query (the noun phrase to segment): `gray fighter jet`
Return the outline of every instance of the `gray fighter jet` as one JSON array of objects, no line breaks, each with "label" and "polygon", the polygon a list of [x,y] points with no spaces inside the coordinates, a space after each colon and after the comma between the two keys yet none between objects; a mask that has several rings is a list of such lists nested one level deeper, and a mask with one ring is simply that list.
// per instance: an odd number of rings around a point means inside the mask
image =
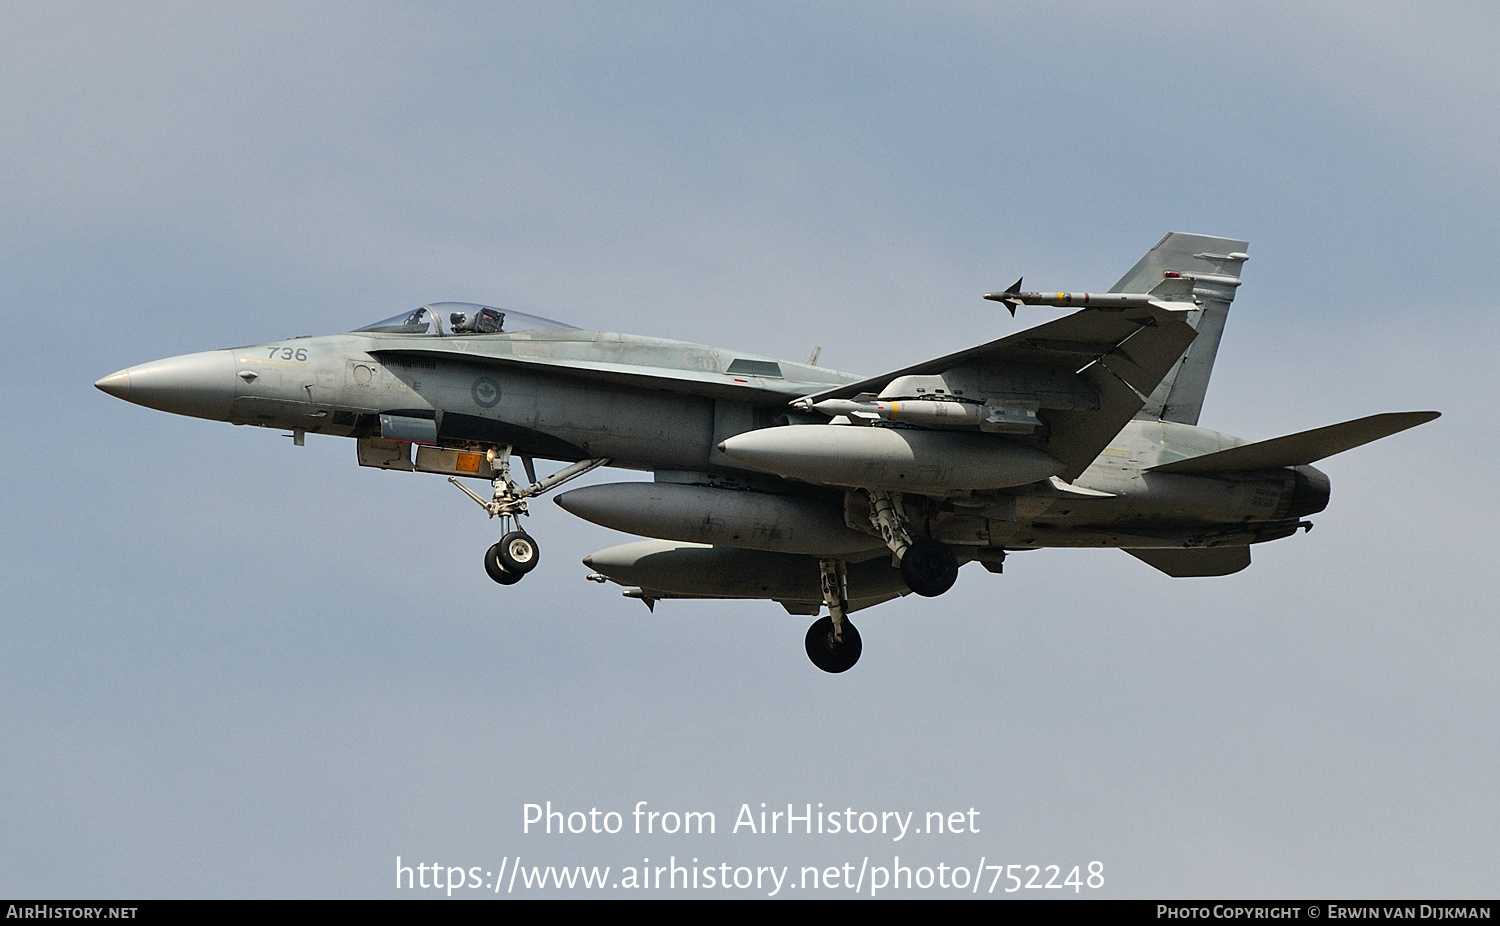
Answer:
[{"label": "gray fighter jet", "polygon": [[[959,352],[870,378],[791,362],[689,343],[585,330],[503,309],[464,303],[434,303],[347,333],[185,355],[134,366],[98,380],[96,387],[123,400],[178,414],[290,431],[299,445],[307,432],[355,438],[360,465],[445,475],[501,524],[501,538],[484,555],[485,570],[500,585],[516,583],[538,564],[539,545],[520,525],[530,500],[604,464],[654,473],[654,481],[594,485],[558,495],[561,507],[596,524],[654,539],[613,547],[585,557],[592,581],[618,583],[651,608],[659,599],[773,599],[793,614],[820,615],[806,636],[806,652],[819,669],[842,673],[859,659],[862,641],[848,614],[912,592],[929,598],[946,592],[969,561],[999,574],[1008,552],[1046,547],[1116,547],[1172,577],[1226,576],[1250,565],[1250,545],[1293,535],[1329,503],[1330,480],[1311,463],[1439,417],[1437,412],[1386,413],[1255,443],[1196,426],[1225,321],[1247,256],[1245,241],[1176,233],[1167,235],[1107,293],[1035,293],[1013,287],[984,297],[1006,305],[1076,308],[1063,318]],[[536,458],[568,464],[538,479]],[[475,493],[460,478],[488,480],[489,494]]]}]

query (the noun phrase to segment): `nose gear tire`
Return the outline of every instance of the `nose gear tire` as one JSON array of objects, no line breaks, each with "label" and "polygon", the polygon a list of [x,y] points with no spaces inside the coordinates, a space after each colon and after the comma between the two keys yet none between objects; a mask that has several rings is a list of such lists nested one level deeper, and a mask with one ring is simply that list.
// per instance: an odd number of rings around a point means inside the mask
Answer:
[{"label": "nose gear tire", "polygon": [[500,564],[507,572],[522,575],[534,569],[539,561],[539,549],[533,538],[521,531],[513,531],[504,535],[493,550],[499,551],[496,554]]},{"label": "nose gear tire", "polygon": [[502,585],[512,585],[520,581],[524,574],[520,572],[509,572],[501,563],[500,555],[502,548],[502,543],[496,543],[485,554],[485,570],[492,580]]}]

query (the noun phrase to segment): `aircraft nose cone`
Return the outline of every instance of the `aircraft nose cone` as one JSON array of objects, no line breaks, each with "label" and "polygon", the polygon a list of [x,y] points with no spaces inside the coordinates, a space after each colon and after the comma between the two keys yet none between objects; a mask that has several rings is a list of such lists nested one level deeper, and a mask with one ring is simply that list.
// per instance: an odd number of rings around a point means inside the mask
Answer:
[{"label": "aircraft nose cone", "polygon": [[107,376],[95,383],[96,387],[108,394],[136,404],[172,413],[216,420],[227,420],[235,391],[234,363],[230,350],[218,350],[177,356],[134,366]]},{"label": "aircraft nose cone", "polygon": [[130,386],[130,370],[122,370],[103,377],[95,382],[95,387],[114,397],[125,400],[129,400]]}]

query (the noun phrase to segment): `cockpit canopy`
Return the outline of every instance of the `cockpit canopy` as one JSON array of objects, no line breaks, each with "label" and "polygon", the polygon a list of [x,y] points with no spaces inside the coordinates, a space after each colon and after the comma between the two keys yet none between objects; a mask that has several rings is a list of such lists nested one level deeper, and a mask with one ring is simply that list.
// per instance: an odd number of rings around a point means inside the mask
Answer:
[{"label": "cockpit canopy", "polygon": [[484,305],[459,302],[441,302],[423,306],[357,329],[357,332],[400,334],[466,335],[511,333],[522,331],[544,329],[567,329],[575,327],[548,319]]}]

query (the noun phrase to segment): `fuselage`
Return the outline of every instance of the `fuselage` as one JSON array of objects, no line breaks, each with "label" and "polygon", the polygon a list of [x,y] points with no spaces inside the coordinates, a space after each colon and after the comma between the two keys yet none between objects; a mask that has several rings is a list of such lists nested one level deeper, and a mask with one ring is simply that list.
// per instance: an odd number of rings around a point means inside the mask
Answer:
[{"label": "fuselage", "polygon": [[[572,461],[592,457],[610,457],[616,466],[640,470],[713,468],[714,437],[772,424],[785,403],[758,391],[753,402],[668,391],[647,382],[651,373],[692,374],[728,395],[771,378],[728,371],[744,360],[777,367],[776,385],[792,397],[802,385],[809,391],[858,379],[846,374],[688,343],[564,328],[467,338],[357,333],[290,340],[179,356],[135,366],[99,380],[99,388],[124,400],[165,411],[237,424],[359,438],[381,436],[381,415],[434,420],[440,444],[503,444],[534,457]],[[591,367],[589,378],[577,374],[584,364]],[[514,357],[517,365],[493,362]]]},{"label": "fuselage", "polygon": [[[790,482],[748,471],[716,448],[729,437],[760,429],[811,423],[789,407],[800,396],[860,380],[851,374],[690,343],[557,327],[503,334],[362,332],[282,341],[179,356],[131,367],[98,381],[100,389],[131,402],[169,412],[238,424],[371,440],[388,439],[471,449],[506,446],[525,456],[568,461],[608,458],[613,466],[655,472],[658,480],[726,491],[750,489],[794,496],[824,524],[833,516],[863,530],[845,487]],[[1075,546],[1178,547],[1275,539],[1293,532],[1300,517],[1322,509],[1328,500],[1328,480],[1311,466],[1205,477],[1151,472],[1150,467],[1239,445],[1242,440],[1210,430],[1162,421],[1132,420],[1071,486],[1054,480],[990,490],[972,488],[907,503],[922,533],[963,549]],[[744,541],[733,529],[710,536],[716,505],[704,500],[704,533],[670,538],[784,551],[773,538],[788,533],[775,524],[746,532],[761,539]]]}]

